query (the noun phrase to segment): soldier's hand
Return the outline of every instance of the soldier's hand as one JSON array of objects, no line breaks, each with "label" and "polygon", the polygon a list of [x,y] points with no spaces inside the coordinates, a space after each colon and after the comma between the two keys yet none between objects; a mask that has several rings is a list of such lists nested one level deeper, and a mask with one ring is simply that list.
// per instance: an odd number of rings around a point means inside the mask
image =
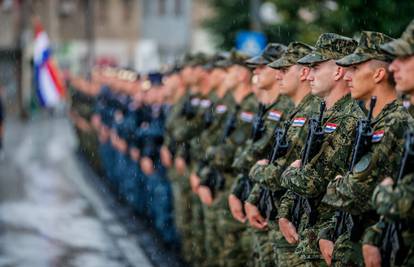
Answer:
[{"label": "soldier's hand", "polygon": [[238,221],[242,223],[245,223],[247,218],[246,217],[243,211],[243,207],[242,203],[234,194],[230,194],[228,198],[228,202],[230,209],[231,212],[234,218]]},{"label": "soldier's hand", "polygon": [[133,161],[138,162],[138,161],[140,157],[140,153],[139,149],[138,149],[134,147],[133,147],[131,148],[130,149],[130,153],[129,153],[131,158]]},{"label": "soldier's hand", "polygon": [[280,230],[285,238],[289,244],[294,244],[298,243],[299,239],[295,226],[287,219],[285,218],[280,218],[278,222]]},{"label": "soldier's hand", "polygon": [[294,168],[300,168],[301,166],[301,160],[294,160],[296,161],[292,162],[290,166]]},{"label": "soldier's hand", "polygon": [[209,187],[201,185],[201,186],[198,187],[198,194],[201,201],[203,203],[208,206],[211,206],[213,202],[213,199],[212,194]]},{"label": "soldier's hand", "polygon": [[165,167],[170,168],[172,165],[172,156],[169,150],[166,146],[162,146],[161,151],[160,149],[161,162]]},{"label": "soldier's hand", "polygon": [[245,202],[244,206],[247,218],[248,219],[251,226],[257,229],[261,230],[266,228],[268,223],[267,222],[261,215],[260,212],[257,207],[252,204],[248,202]]},{"label": "soldier's hand", "polygon": [[331,240],[321,239],[319,241],[319,246],[321,253],[325,260],[325,261],[329,267],[330,266],[332,262],[332,257],[334,246],[334,244]]},{"label": "soldier's hand", "polygon": [[337,180],[342,179],[343,176],[341,175],[337,175],[334,180]]},{"label": "soldier's hand", "polygon": [[269,160],[265,159],[264,159],[257,161],[256,165],[257,164],[262,166],[267,165],[269,164]]},{"label": "soldier's hand", "polygon": [[200,179],[197,174],[193,172],[192,174],[191,172],[190,179],[190,184],[192,191],[196,194],[198,194],[198,190],[200,186]]},{"label": "soldier's hand", "polygon": [[383,186],[387,186],[392,185],[394,184],[394,180],[392,178],[388,177],[386,177],[380,184]]},{"label": "soldier's hand", "polygon": [[366,244],[362,246],[364,260],[365,264],[366,267],[381,267],[381,257],[379,248],[375,246]]},{"label": "soldier's hand", "polygon": [[143,157],[140,162],[141,168],[145,175],[150,175],[154,173],[154,169],[153,162],[150,158],[146,157]]},{"label": "soldier's hand", "polygon": [[179,175],[184,175],[187,167],[184,158],[180,157],[177,157],[175,160],[175,166],[176,170]]}]

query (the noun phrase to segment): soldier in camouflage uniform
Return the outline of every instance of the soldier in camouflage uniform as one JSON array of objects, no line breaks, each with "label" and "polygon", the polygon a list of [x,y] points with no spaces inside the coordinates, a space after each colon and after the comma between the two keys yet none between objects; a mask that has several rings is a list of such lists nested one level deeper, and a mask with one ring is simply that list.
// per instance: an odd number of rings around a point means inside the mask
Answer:
[{"label": "soldier in camouflage uniform", "polygon": [[193,212],[196,207],[192,207],[192,198],[191,189],[188,182],[191,168],[190,143],[191,139],[199,134],[201,130],[198,123],[200,119],[199,104],[200,106],[200,90],[201,80],[204,73],[202,66],[206,59],[204,54],[197,54],[190,58],[181,72],[183,85],[188,89],[182,100],[175,106],[171,115],[167,121],[167,131],[170,132],[170,137],[166,139],[171,143],[172,140],[175,148],[174,154],[175,180],[174,196],[178,215],[177,213],[178,226],[181,231],[183,239],[183,252],[191,251],[194,253],[184,253],[184,257],[187,261],[192,263],[197,266],[201,264],[204,253],[203,238],[202,232],[193,232]]},{"label": "soldier in camouflage uniform", "polygon": [[162,164],[168,168],[168,176],[171,182],[173,192],[175,223],[181,239],[181,252],[184,259],[189,262],[191,260],[190,255],[182,253],[185,251],[191,251],[192,247],[191,238],[191,228],[189,222],[191,222],[190,189],[185,174],[179,172],[174,168],[173,163],[177,148],[177,143],[174,139],[173,135],[175,128],[181,126],[177,122],[182,115],[183,108],[188,97],[182,76],[181,67],[176,66],[167,77],[166,82],[167,90],[170,90],[173,94],[173,106],[169,113],[165,127],[164,140],[164,144],[160,151]]},{"label": "soldier in camouflage uniform", "polygon": [[[204,129],[198,140],[196,138],[192,143],[192,151],[194,151],[194,155],[197,162],[191,175],[191,185],[195,193],[199,194],[204,189],[209,190],[206,185],[209,179],[208,175],[211,171],[209,163],[212,159],[212,155],[206,153],[207,149],[211,146],[219,144],[222,136],[222,128],[227,115],[231,113],[235,105],[233,94],[233,85],[225,81],[228,73],[228,68],[234,63],[229,55],[222,55],[226,57],[213,63],[215,67],[209,78],[211,87],[217,87],[211,100],[212,104],[209,110],[206,110],[203,127]],[[216,222],[217,216],[214,208],[210,208],[212,202],[207,205],[203,205],[203,212],[204,221],[199,227],[203,226],[205,231],[204,239],[206,251],[205,260],[205,264],[209,266],[218,266],[218,257],[221,247],[217,242],[217,226]],[[212,118],[208,119],[211,114]],[[211,199],[207,201],[212,201]]]},{"label": "soldier in camouflage uniform", "polygon": [[[380,255],[376,254],[376,259],[369,255],[366,255],[365,262],[367,266],[371,266],[376,263],[392,266],[414,266],[414,248],[413,243],[414,230],[412,226],[414,222],[414,204],[414,176],[412,172],[408,171],[401,181],[396,181],[389,177],[385,178],[375,189],[372,198],[372,204],[379,215],[383,216],[384,219],[369,228],[364,237],[365,251],[371,245],[378,247],[382,246],[384,242],[382,238],[386,231],[386,227],[388,224],[404,222],[405,226],[402,228],[401,235],[407,254],[400,257],[400,263],[396,263],[393,256],[388,263],[380,262]],[[414,93],[414,21],[412,21],[400,38],[381,46],[382,49],[396,57],[391,64],[389,68],[394,74],[396,85],[396,90],[401,93],[407,94],[411,100]],[[408,110],[412,116],[412,104]],[[407,164],[413,164],[409,160]],[[412,132],[413,125],[410,126]]]},{"label": "soldier in camouflage uniform", "polygon": [[[269,188],[274,196],[274,192],[282,190],[280,188],[274,190],[266,184],[265,179],[270,179],[273,175],[266,176],[268,171],[272,172],[277,168],[284,168],[285,162],[289,163],[294,159],[299,152],[305,138],[307,126],[300,123],[302,119],[312,115],[317,111],[320,102],[319,98],[310,94],[310,88],[309,83],[306,79],[309,72],[309,68],[296,64],[296,61],[311,51],[312,47],[298,42],[294,42],[289,45],[284,55],[278,60],[268,65],[271,67],[281,71],[277,77],[279,84],[281,93],[286,95],[294,100],[295,108],[288,114],[287,119],[290,123],[297,121],[292,127],[287,128],[287,138],[290,145],[286,155],[269,165],[267,159],[260,160],[250,169],[250,177],[255,183],[253,189],[245,203],[246,214],[252,227],[269,233],[267,240],[263,237],[262,241],[262,249],[267,250],[276,243],[277,247],[277,252],[274,251],[275,245],[270,252],[273,259],[273,265],[281,266],[296,265],[301,260],[293,254],[294,246],[289,246],[285,241],[282,245],[283,238],[278,231],[277,225],[273,218],[263,218],[258,209],[259,204],[264,188]],[[269,251],[260,251],[261,255],[268,255]],[[275,201],[280,200],[275,197]]]},{"label": "soldier in camouflage uniform", "polygon": [[363,100],[368,108],[371,96],[377,96],[377,103],[372,113],[372,120],[371,125],[373,132],[371,140],[371,145],[357,162],[351,171],[337,177],[328,184],[327,191],[321,202],[333,208],[349,213],[349,220],[346,221],[347,225],[341,232],[337,231],[340,220],[338,216],[334,216],[319,232],[319,244],[324,258],[335,266],[363,266],[361,243],[364,230],[378,219],[370,203],[370,199],[375,186],[383,179],[388,176],[395,177],[401,157],[404,132],[407,128],[407,122],[413,121],[411,117],[403,107],[397,97],[394,87],[394,83],[388,71],[388,67],[392,57],[380,49],[380,45],[393,40],[382,33],[363,31],[358,46],[354,52],[338,61],[338,65],[348,67],[345,79],[349,84],[353,99]]},{"label": "soldier in camouflage uniform", "polygon": [[[280,89],[276,79],[276,75],[278,71],[266,66],[268,64],[278,59],[285,51],[286,47],[280,44],[269,44],[260,56],[250,59],[246,62],[251,68],[255,68],[254,73],[257,77],[257,82],[255,85],[262,91],[259,97],[260,102],[264,105],[263,111],[259,111],[261,118],[255,118],[255,123],[252,135],[246,143],[236,154],[238,155],[235,159],[232,165],[235,170],[239,174],[233,185],[232,192],[229,197],[229,206],[234,218],[242,223],[246,222],[246,218],[243,209],[244,195],[248,195],[251,182],[248,173],[251,166],[259,159],[269,155],[274,133],[276,128],[282,126],[282,123],[293,107],[293,104],[288,97],[280,94]],[[274,261],[271,244],[267,242],[269,232],[250,228],[252,241],[252,266],[272,266]],[[258,125],[256,120],[264,120],[263,125]]]},{"label": "soldier in camouflage uniform", "polygon": [[[248,255],[249,242],[244,235],[240,236],[245,229],[244,225],[233,220],[227,205],[227,199],[230,188],[236,175],[233,171],[231,167],[237,148],[246,142],[251,130],[254,114],[256,113],[258,104],[255,96],[252,92],[250,82],[251,75],[249,70],[244,65],[245,56],[233,55],[234,64],[228,68],[228,74],[224,82],[229,87],[235,87],[233,94],[235,102],[235,107],[228,115],[220,130],[221,136],[217,144],[210,146],[207,150],[207,157],[211,158],[209,165],[212,171],[215,173],[214,178],[206,178],[198,190],[200,198],[206,205],[210,205],[211,213],[215,214],[215,222],[217,231],[215,248],[221,247],[218,264],[221,266],[239,266],[246,263]],[[212,186],[212,180],[217,181],[216,186]],[[213,220],[213,216],[207,216]]]},{"label": "soldier in camouflage uniform", "polygon": [[299,243],[295,251],[305,262],[305,266],[324,266],[324,261],[320,254],[316,237],[319,229],[333,211],[320,203],[320,199],[324,194],[328,182],[334,178],[336,174],[346,172],[346,160],[349,156],[354,136],[349,134],[356,128],[358,119],[364,115],[356,101],[351,98],[347,84],[344,79],[345,69],[336,67],[335,60],[353,51],[356,45],[355,41],[346,37],[331,33],[325,33],[320,36],[316,44],[316,48],[308,55],[297,62],[311,66],[311,72],[308,78],[312,89],[312,93],[323,98],[326,104],[326,112],[323,105],[320,111],[325,113],[318,115],[320,129],[323,133],[319,140],[320,147],[315,146],[315,152],[305,163],[297,159],[280,175],[281,185],[288,190],[282,198],[279,213],[279,226],[283,235],[289,243]]}]

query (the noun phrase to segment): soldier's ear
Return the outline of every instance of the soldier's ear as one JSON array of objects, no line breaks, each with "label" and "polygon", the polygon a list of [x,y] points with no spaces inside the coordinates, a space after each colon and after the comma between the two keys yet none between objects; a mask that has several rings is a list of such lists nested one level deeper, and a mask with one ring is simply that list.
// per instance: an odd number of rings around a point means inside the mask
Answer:
[{"label": "soldier's ear", "polygon": [[335,69],[334,78],[335,81],[338,81],[344,78],[346,70],[344,69],[346,68],[336,65]]},{"label": "soldier's ear", "polygon": [[300,81],[306,81],[308,76],[310,72],[310,68],[306,66],[301,66],[300,71]]},{"label": "soldier's ear", "polygon": [[379,83],[383,81],[387,76],[387,72],[386,68],[382,67],[376,69],[373,76],[374,82],[378,84]]}]

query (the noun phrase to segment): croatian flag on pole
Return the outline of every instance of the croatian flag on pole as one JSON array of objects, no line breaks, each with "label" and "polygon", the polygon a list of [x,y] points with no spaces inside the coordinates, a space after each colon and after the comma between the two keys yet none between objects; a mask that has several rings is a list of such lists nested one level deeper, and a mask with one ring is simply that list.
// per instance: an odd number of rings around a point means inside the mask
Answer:
[{"label": "croatian flag on pole", "polygon": [[53,61],[48,36],[39,22],[37,22],[35,26],[34,56],[34,73],[36,88],[36,92],[40,102],[43,107],[54,107],[61,102],[65,94],[65,89],[59,75],[59,72]]}]

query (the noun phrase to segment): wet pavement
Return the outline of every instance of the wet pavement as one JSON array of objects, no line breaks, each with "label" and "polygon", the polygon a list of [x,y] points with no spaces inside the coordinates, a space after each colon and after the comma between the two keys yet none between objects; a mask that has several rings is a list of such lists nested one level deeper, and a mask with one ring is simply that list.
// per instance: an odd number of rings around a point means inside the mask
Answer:
[{"label": "wet pavement", "polygon": [[[0,162],[0,267],[19,266],[69,266],[99,267],[104,266],[153,266],[151,262],[140,246],[137,234],[131,234],[131,231],[107,203],[102,198],[105,188],[91,186],[90,175],[76,155],[76,141],[74,133],[68,121],[64,118],[38,118],[24,124],[12,119],[6,123],[6,158]],[[133,224],[132,218],[128,223]]]}]

